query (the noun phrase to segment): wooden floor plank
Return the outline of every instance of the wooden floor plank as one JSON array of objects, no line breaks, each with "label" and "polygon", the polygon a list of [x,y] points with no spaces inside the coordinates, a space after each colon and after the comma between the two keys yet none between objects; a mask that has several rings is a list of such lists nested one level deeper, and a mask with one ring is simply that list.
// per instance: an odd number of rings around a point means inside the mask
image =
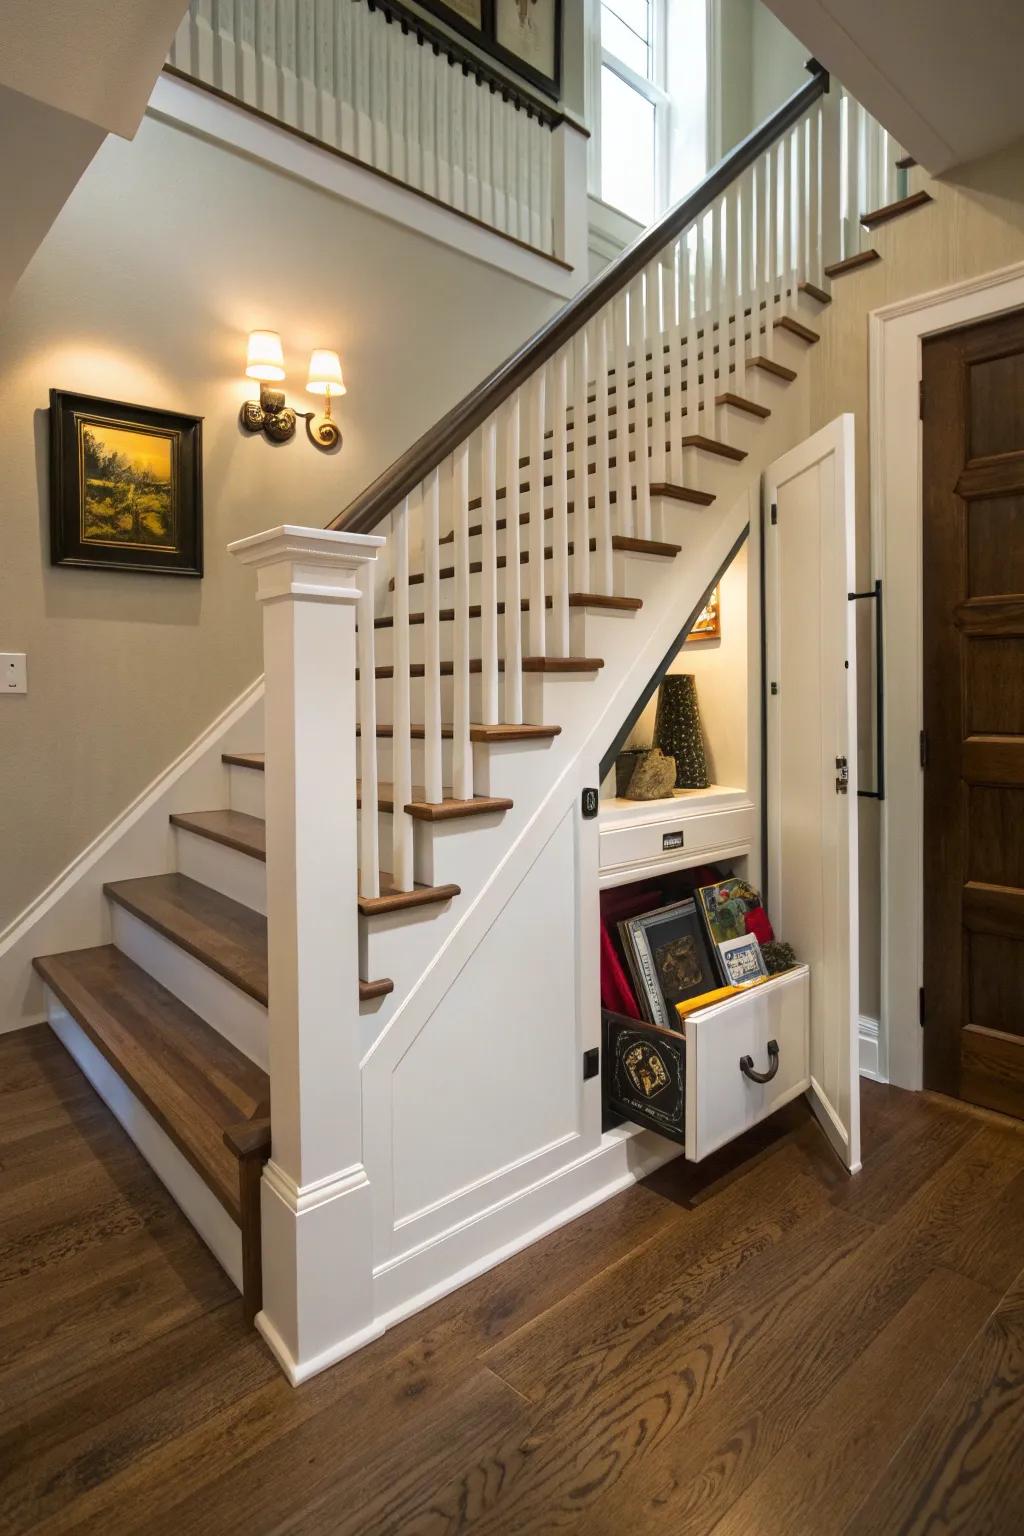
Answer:
[{"label": "wooden floor plank", "polygon": [[456,1531],[497,1536],[657,1536],[804,1536],[954,1531],[1007,1536],[1024,1527],[1019,1461],[1024,1412],[1024,1130],[944,1101],[863,1084],[864,1172],[851,1181],[801,1103],[702,1166],[678,1161],[401,1324],[357,1355],[294,1391],[281,1376],[258,1336],[243,1325],[237,1293],[48,1030],[0,1037],[0,1527],[6,1532],[259,1536],[423,1536]]},{"label": "wooden floor plank", "polygon": [[867,1501],[843,1530],[851,1536],[924,1536],[924,1532],[1000,1536],[1012,1536],[1024,1529],[1024,1478],[1021,1459],[1024,1442],[1024,1277],[1023,1273],[896,1454]]}]

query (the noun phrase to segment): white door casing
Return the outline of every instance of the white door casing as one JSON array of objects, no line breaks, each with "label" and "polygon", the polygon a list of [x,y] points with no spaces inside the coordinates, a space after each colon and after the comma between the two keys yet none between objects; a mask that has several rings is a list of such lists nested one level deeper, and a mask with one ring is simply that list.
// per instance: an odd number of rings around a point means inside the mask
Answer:
[{"label": "white door casing", "polygon": [[[856,673],[854,619],[848,596],[854,585],[854,417],[844,414],[769,466],[765,473],[765,632],[767,863],[768,906],[777,933],[810,968],[811,1101],[839,1156],[853,1172],[860,1166],[858,1051],[858,921],[856,737]],[[844,793],[837,786],[844,759],[848,778]]]}]

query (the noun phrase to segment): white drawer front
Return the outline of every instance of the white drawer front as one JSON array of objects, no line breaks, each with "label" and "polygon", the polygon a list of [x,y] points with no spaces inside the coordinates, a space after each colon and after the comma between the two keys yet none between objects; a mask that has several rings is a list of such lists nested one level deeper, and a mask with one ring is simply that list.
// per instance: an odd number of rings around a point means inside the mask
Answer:
[{"label": "white drawer front", "polygon": [[[809,970],[804,965],[744,994],[686,1020],[686,1157],[695,1161],[703,1158],[809,1088]],[[763,1072],[769,1069],[768,1043],[773,1040],[779,1045],[779,1068],[770,1082],[759,1085],[741,1072],[740,1058],[750,1056],[755,1070]]]},{"label": "white drawer front", "polygon": [[659,819],[600,831],[600,868],[606,869],[645,865],[655,861],[663,861],[668,855],[664,839],[670,838],[669,849],[678,847],[673,840],[681,834],[684,839],[679,851],[687,853],[729,847],[753,841],[755,833],[755,814],[753,806],[749,804],[704,814]]}]

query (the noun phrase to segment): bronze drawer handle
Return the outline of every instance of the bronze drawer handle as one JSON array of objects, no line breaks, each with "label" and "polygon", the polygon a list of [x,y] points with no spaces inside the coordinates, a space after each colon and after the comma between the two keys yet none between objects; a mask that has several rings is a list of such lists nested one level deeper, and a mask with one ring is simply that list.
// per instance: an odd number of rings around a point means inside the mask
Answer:
[{"label": "bronze drawer handle", "polygon": [[767,1072],[760,1072],[754,1068],[752,1057],[748,1055],[740,1058],[739,1066],[742,1073],[752,1081],[761,1084],[770,1082],[776,1075],[779,1069],[780,1061],[780,1051],[777,1041],[773,1039],[767,1043],[769,1066]]}]

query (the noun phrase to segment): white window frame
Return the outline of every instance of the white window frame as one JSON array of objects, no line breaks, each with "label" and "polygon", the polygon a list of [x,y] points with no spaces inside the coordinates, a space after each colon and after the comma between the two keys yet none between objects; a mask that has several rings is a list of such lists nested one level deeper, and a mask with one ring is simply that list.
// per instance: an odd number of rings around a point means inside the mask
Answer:
[{"label": "white window frame", "polygon": [[650,0],[651,32],[649,43],[652,65],[650,78],[643,76],[601,45],[601,0],[591,0],[588,9],[588,33],[592,43],[588,51],[588,99],[591,104],[592,131],[589,161],[589,188],[592,199],[602,202],[601,154],[601,69],[606,66],[625,83],[653,105],[655,112],[654,135],[654,217],[658,218],[668,205],[671,132],[671,100],[665,87],[667,7],[671,0]]}]

